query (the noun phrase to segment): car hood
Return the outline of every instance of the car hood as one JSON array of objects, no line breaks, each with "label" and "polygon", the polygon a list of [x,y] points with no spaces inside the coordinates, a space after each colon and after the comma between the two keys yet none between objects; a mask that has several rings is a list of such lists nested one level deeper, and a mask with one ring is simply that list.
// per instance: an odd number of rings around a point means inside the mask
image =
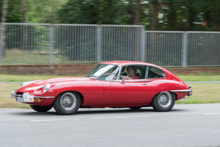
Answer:
[{"label": "car hood", "polygon": [[87,77],[64,77],[62,78],[54,78],[42,80],[34,81],[32,81],[34,82],[30,81],[31,83],[29,84],[33,84],[37,86],[41,85],[50,84],[63,82],[67,82],[82,81],[87,81],[91,79]]},{"label": "car hood", "polygon": [[17,92],[26,91],[38,89],[40,87],[41,87],[46,84],[52,84],[64,82],[70,82],[83,81],[87,81],[94,80],[87,77],[64,77],[62,78],[54,78],[41,80],[33,81],[29,81],[24,83],[24,86],[23,86],[18,89],[17,88]]}]

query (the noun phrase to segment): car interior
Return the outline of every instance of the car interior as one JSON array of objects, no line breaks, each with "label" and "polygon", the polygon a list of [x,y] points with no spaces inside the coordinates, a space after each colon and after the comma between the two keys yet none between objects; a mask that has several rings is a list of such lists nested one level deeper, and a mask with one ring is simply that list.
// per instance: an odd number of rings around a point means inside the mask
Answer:
[{"label": "car interior", "polygon": [[[161,78],[165,77],[165,76],[164,72],[159,69],[155,67],[149,67],[147,78],[146,76],[145,78],[147,66],[135,65],[135,67],[137,70],[136,74],[135,74],[138,78],[139,79],[155,78]],[[122,69],[121,76],[120,74],[120,79],[124,79],[123,78],[128,76],[128,73],[127,68],[130,66],[124,66]],[[134,66],[133,64],[132,66]]]},{"label": "car interior", "polygon": [[161,78],[165,77],[165,76],[164,72],[157,68],[153,67],[149,67],[148,76],[148,78]]},{"label": "car interior", "polygon": [[[138,77],[138,79],[145,79],[146,67],[147,66],[136,65],[135,66],[137,70],[136,74],[134,75]],[[124,79],[123,78],[128,76],[128,73],[127,68],[130,66],[124,66],[122,69],[122,70],[121,74],[120,79]]]}]

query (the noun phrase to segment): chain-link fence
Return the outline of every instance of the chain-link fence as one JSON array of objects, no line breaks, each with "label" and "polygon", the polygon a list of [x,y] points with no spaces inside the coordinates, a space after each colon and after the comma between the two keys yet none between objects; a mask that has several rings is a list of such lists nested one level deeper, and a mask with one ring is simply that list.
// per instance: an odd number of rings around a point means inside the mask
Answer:
[{"label": "chain-link fence", "polygon": [[187,32],[181,31],[145,31],[146,35],[146,61],[152,63],[167,67],[175,67],[210,66],[220,66],[220,61],[219,57],[220,53],[220,32],[207,32],[185,31]]},{"label": "chain-link fence", "polygon": [[183,32],[177,32],[179,31],[174,32],[160,31],[146,31],[146,61],[152,63],[163,66],[182,66],[182,59],[183,41]]},{"label": "chain-link fence", "polygon": [[[1,63],[65,63],[70,63],[77,62],[75,63],[90,62],[98,62],[112,60],[144,60],[142,54],[144,51],[144,30],[143,26],[137,25],[97,25],[75,24],[25,24],[5,23],[5,41],[6,45],[4,46],[0,45],[2,50],[1,59]],[[2,32],[0,36],[3,36]]]},{"label": "chain-link fence", "polygon": [[188,53],[187,54],[187,65],[190,66],[219,66],[220,64],[220,32],[187,32],[188,39],[187,48]]},{"label": "chain-link fence", "polygon": [[[50,36],[50,24],[30,24],[10,23],[6,23],[5,26],[5,36],[1,38],[6,38],[3,40],[1,40],[0,48],[2,52],[0,56],[1,58],[0,62],[5,63],[47,63],[49,62],[49,58]],[[1,33],[1,36],[3,36],[3,33]],[[4,46],[2,42],[3,42],[4,40]]]},{"label": "chain-link fence", "polygon": [[101,25],[79,24],[39,24],[17,23],[5,23],[5,33],[2,32],[3,28],[0,28],[0,64],[32,63],[71,63],[96,62],[115,60],[122,60],[145,61],[162,66],[171,67],[203,66],[220,66],[220,61],[219,57],[220,51],[220,45],[219,41],[220,37],[220,32],[194,32],[172,31],[145,31],[144,26],[136,25]]}]

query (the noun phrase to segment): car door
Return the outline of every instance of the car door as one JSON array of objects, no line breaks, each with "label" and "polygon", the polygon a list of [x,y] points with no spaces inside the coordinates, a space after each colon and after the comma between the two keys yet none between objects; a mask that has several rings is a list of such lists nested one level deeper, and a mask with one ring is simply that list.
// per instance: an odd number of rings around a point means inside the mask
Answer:
[{"label": "car door", "polygon": [[[147,97],[147,89],[149,80],[145,79],[145,77],[143,76],[142,79],[126,79],[122,80],[122,78],[125,78],[120,76],[125,73],[126,73],[126,68],[122,67],[122,69],[120,73],[119,80],[111,82],[111,104],[119,104],[121,105],[126,104],[124,105],[131,104],[143,104]],[[148,66],[146,66],[138,67],[138,65],[136,65],[136,68],[137,66],[140,70],[139,70],[140,73],[136,73],[136,75],[144,75]],[[131,66],[135,66],[135,65],[133,65]],[[140,72],[141,69],[142,71]]]}]

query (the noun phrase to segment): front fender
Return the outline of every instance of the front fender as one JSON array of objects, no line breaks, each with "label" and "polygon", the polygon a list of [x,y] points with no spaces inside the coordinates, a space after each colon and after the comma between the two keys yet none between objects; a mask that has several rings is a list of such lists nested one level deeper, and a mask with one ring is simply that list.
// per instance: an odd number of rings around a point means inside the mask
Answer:
[{"label": "front fender", "polygon": [[55,83],[54,86],[48,91],[53,93],[57,96],[61,93],[65,92],[66,91],[75,91],[81,93],[83,95],[84,99],[99,99],[103,98],[103,86],[102,82],[98,81],[78,81],[80,82],[74,81],[76,82],[67,82]]}]

